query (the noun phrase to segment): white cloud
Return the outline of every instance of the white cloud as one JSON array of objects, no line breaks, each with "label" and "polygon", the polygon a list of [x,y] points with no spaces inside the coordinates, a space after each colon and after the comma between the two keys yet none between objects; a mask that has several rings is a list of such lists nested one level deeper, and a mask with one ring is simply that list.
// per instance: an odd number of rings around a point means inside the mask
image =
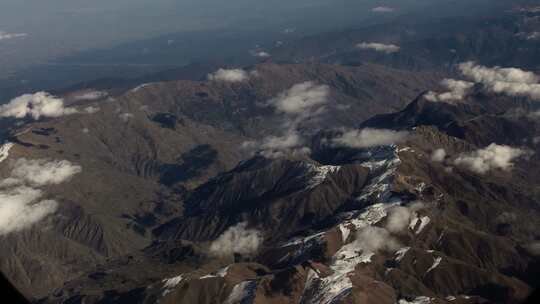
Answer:
[{"label": "white cloud", "polygon": [[252,56],[260,58],[267,58],[272,56],[267,52],[263,51],[254,51],[250,53],[252,54]]},{"label": "white cloud", "polygon": [[406,207],[399,206],[393,207],[388,210],[387,222],[385,227],[389,232],[394,233],[400,233],[404,231],[410,224],[411,220],[417,217],[417,212],[425,207],[423,203],[419,202],[416,202]]},{"label": "white cloud", "polygon": [[382,146],[394,144],[405,141],[409,135],[409,133],[405,131],[398,131],[383,129],[376,129],[366,128],[359,130],[350,130],[337,137],[332,139],[332,143],[337,146],[342,146],[354,148],[366,148],[378,146]]},{"label": "white cloud", "polygon": [[491,91],[497,93],[503,93],[512,96],[524,96],[540,100],[540,91],[539,76],[534,73],[515,68],[507,68],[495,67],[491,68],[475,64],[474,62],[466,62],[459,65],[459,68],[464,75],[476,82],[481,83]]},{"label": "white cloud", "polygon": [[328,102],[330,91],[329,87],[325,85],[319,85],[313,82],[308,81],[303,83],[297,84],[279,95],[279,96],[269,101],[269,103],[275,106],[278,112],[293,115],[312,113],[315,109],[319,108]]},{"label": "white cloud", "polygon": [[0,41],[3,40],[13,39],[16,38],[20,38],[28,36],[26,33],[9,33],[2,31],[0,31]]},{"label": "white cloud", "polygon": [[81,172],[82,168],[66,160],[58,161],[51,161],[44,159],[31,159],[21,158],[14,162],[14,167],[10,177],[0,182],[0,186],[28,184],[34,187],[59,184],[69,180],[76,174]]},{"label": "white cloud", "polygon": [[40,221],[50,214],[54,213],[58,205],[56,201],[52,200],[42,200],[43,191],[37,188],[45,186],[59,184],[67,181],[82,170],[81,166],[74,165],[68,161],[51,161],[40,159],[34,160],[30,160],[22,158],[12,163],[13,169],[9,177],[0,181],[0,236],[25,229]]},{"label": "white cloud", "polygon": [[263,237],[261,232],[255,229],[247,229],[247,222],[243,222],[231,227],[210,244],[210,254],[214,256],[224,257],[231,256],[236,253],[243,255],[252,255],[256,253],[263,241]]},{"label": "white cloud", "polygon": [[530,153],[528,151],[503,145],[498,145],[494,143],[485,148],[474,151],[470,153],[464,153],[454,160],[454,164],[464,166],[473,171],[480,174],[483,174],[493,169],[497,169],[508,170],[512,168],[514,160],[520,157],[525,156]]},{"label": "white cloud", "polygon": [[443,162],[445,159],[447,155],[445,149],[441,148],[434,150],[431,156],[431,160],[435,162]]},{"label": "white cloud", "polygon": [[379,52],[383,52],[389,54],[397,52],[400,50],[400,47],[396,45],[392,44],[373,43],[369,43],[363,42],[356,45],[357,48],[367,50],[373,50]]},{"label": "white cloud", "polygon": [[455,101],[464,99],[469,90],[474,86],[474,83],[465,81],[450,79],[445,79],[440,83],[450,91],[448,92],[438,94],[434,92],[430,92],[426,94],[425,99],[436,102],[442,102]]},{"label": "white cloud", "polygon": [[371,9],[372,12],[381,13],[391,13],[395,11],[395,8],[386,6],[379,6]]},{"label": "white cloud", "polygon": [[208,79],[212,81],[235,82],[243,82],[249,79],[249,74],[245,71],[241,69],[220,69],[213,73],[208,75]]},{"label": "white cloud", "polygon": [[298,129],[298,125],[307,118],[313,118],[324,112],[330,92],[329,86],[323,85],[318,85],[312,82],[304,82],[293,86],[289,89],[281,93],[276,97],[268,101],[267,105],[273,106],[276,112],[285,114],[285,122],[281,128],[284,134],[280,136],[269,136],[258,141],[244,143],[242,147],[255,151],[268,158],[280,158],[288,155],[297,156],[310,154],[311,150],[305,146],[305,141]]},{"label": "white cloud", "polygon": [[311,151],[305,144],[304,139],[300,136],[296,130],[291,130],[282,136],[269,136],[257,142],[244,142],[243,147],[248,149],[255,150],[260,154],[267,158],[274,159],[283,157],[287,155],[291,155],[295,156],[302,155],[309,155]]},{"label": "white cloud", "polygon": [[390,235],[389,231],[383,228],[371,226],[368,226],[358,231],[354,243],[354,248],[360,248],[365,253],[375,253],[381,251],[394,251],[399,249],[400,245],[397,239]]},{"label": "white cloud", "polygon": [[42,117],[58,117],[77,113],[77,110],[73,108],[65,107],[63,99],[53,96],[46,92],[38,92],[34,94],[26,94],[13,99],[7,104],[0,106],[0,117],[7,117],[22,118],[29,116],[36,120],[40,119]]},{"label": "white cloud", "polygon": [[0,191],[0,235],[4,235],[25,229],[40,221],[50,214],[54,213],[57,208],[57,202],[53,200],[46,200],[38,201],[42,194],[41,190],[25,187],[16,187],[16,188]]}]

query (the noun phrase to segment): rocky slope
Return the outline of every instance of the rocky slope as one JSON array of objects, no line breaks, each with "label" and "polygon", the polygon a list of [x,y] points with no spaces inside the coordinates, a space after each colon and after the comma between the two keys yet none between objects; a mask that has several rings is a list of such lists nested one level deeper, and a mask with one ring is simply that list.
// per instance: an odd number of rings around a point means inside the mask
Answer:
[{"label": "rocky slope", "polygon": [[[508,119],[508,124],[519,126],[525,121],[538,129],[537,120],[500,114],[487,114],[496,108],[478,112],[466,110],[474,105],[473,101],[466,107],[424,101],[422,95],[401,112],[369,119],[365,125],[408,130],[407,139],[397,144],[368,148],[339,148],[329,144],[329,139],[338,137],[342,130],[324,131],[313,136],[311,157],[299,156],[271,159],[257,156],[202,184],[186,195],[183,214],[153,230],[156,240],[140,254],[123,258],[102,266],[103,271],[91,273],[67,284],[53,296],[43,301],[49,303],[113,303],[123,301],[134,303],[474,303],[520,303],[537,286],[538,260],[533,244],[538,237],[538,174],[540,170],[537,153],[517,160],[512,168],[492,168],[488,174],[477,172],[455,159],[484,147],[492,134],[484,135],[485,128],[468,128],[465,136],[454,136],[445,126],[466,122],[483,116]],[[225,255],[213,256],[216,240],[240,224],[247,231],[260,231],[263,242],[256,252],[229,251]],[[443,125],[423,121],[417,104],[438,113],[453,106],[453,116]],[[538,144],[526,140],[529,132],[516,139],[497,133],[498,143],[523,142],[525,150],[538,151]],[[433,155],[437,149],[444,149],[446,155],[440,159]],[[511,99],[500,103],[509,107]]]},{"label": "rocky slope", "polygon": [[[280,130],[272,127],[283,122],[280,115],[264,104],[296,84],[308,81],[328,86],[328,93],[335,104],[325,115],[335,117],[337,125],[351,126],[361,119],[399,107],[422,90],[433,85],[436,78],[429,74],[414,74],[372,65],[350,68],[317,64],[305,65],[286,65],[265,64],[252,67],[249,80],[237,83],[221,81],[175,81],[146,84],[121,93],[111,90],[88,99],[82,98],[96,93],[88,89],[65,93],[61,96],[68,107],[77,109],[78,113],[57,118],[33,120],[29,118],[17,126],[7,130],[0,172],[3,178],[9,177],[18,159],[64,160],[82,168],[67,184],[46,186],[47,197],[55,199],[59,205],[54,215],[28,229],[0,236],[2,241],[0,269],[28,296],[44,297],[53,289],[114,257],[122,256],[147,247],[154,238],[152,229],[182,213],[190,192],[217,174],[233,168],[250,153],[240,147],[245,141],[271,134],[279,134]],[[309,128],[319,123],[307,121],[302,126]]]}]

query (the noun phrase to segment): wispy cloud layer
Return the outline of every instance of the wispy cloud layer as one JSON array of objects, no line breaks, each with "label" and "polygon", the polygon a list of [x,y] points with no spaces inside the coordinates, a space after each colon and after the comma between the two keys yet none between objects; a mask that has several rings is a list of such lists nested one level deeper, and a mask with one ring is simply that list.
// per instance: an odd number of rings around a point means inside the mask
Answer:
[{"label": "wispy cloud layer", "polygon": [[378,129],[366,128],[359,130],[350,130],[337,137],[332,140],[332,143],[337,146],[342,146],[354,148],[365,148],[395,144],[405,141],[409,135],[409,133],[405,131],[398,131],[383,129]]},{"label": "wispy cloud layer", "polygon": [[56,185],[68,181],[75,175],[82,171],[81,167],[65,160],[59,161],[51,161],[43,159],[37,159],[33,160],[22,158],[16,161],[12,164],[13,168],[9,177],[0,181],[0,235],[3,235],[23,230],[42,220],[47,216],[55,212],[58,205],[56,201],[47,199],[43,201],[44,192],[40,188],[49,185]]}]

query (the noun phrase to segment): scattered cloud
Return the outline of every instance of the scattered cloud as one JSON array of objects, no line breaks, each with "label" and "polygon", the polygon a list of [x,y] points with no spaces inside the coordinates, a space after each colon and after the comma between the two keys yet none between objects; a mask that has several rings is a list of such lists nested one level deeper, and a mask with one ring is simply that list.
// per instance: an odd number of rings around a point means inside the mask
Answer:
[{"label": "scattered cloud", "polygon": [[28,34],[24,33],[10,33],[2,31],[0,31],[0,41],[5,40],[18,38],[22,38],[28,36]]},{"label": "scattered cloud", "polygon": [[431,160],[434,162],[443,162],[445,159],[447,155],[445,149],[441,148],[434,150],[431,156]]},{"label": "scattered cloud", "polygon": [[478,83],[480,83],[487,87],[491,91],[497,93],[503,93],[512,96],[524,96],[540,100],[540,85],[539,83],[540,77],[532,72],[525,71],[517,68],[503,68],[498,66],[491,68],[479,65],[473,62],[466,62],[459,65],[459,68],[463,75]]},{"label": "scattered cloud", "polygon": [[291,130],[282,136],[269,136],[258,142],[253,141],[244,143],[242,147],[253,150],[258,150],[259,154],[260,154],[267,158],[274,159],[283,157],[287,155],[308,155],[312,152],[309,148],[305,146],[305,141],[296,130]]},{"label": "scattered cloud", "polygon": [[38,92],[33,94],[26,94],[13,99],[7,104],[0,106],[0,117],[24,118],[29,116],[36,120],[40,119],[42,117],[58,117],[77,113],[76,109],[64,106],[64,102],[63,99],[53,96],[46,92]]},{"label": "scattered cloud", "polygon": [[16,161],[12,164],[13,168],[9,177],[0,181],[0,235],[4,235],[25,229],[40,221],[56,211],[58,205],[56,201],[52,200],[42,200],[44,193],[40,188],[44,186],[60,184],[69,180],[75,175],[82,171],[81,167],[65,160],[61,161],[52,161],[41,159],[32,160],[21,158]]},{"label": "scattered cloud", "polygon": [[270,100],[270,104],[274,105],[278,112],[280,112],[291,115],[296,115],[308,113],[313,113],[315,108],[316,110],[327,103],[330,92],[329,86],[323,85],[319,85],[313,82],[308,81],[303,83],[297,84],[284,92],[274,99]]},{"label": "scattered cloud", "polygon": [[357,232],[355,241],[354,242],[354,248],[361,248],[363,252],[368,253],[375,253],[381,251],[394,251],[399,249],[400,245],[399,241],[391,235],[389,231],[383,228],[371,226],[367,226]]},{"label": "scattered cloud", "polygon": [[81,172],[82,168],[66,160],[58,161],[51,161],[44,159],[33,159],[19,158],[13,165],[14,168],[11,173],[10,177],[0,182],[0,186],[29,185],[35,187],[60,184],[69,180],[76,174]]},{"label": "scattered cloud", "polygon": [[294,85],[265,104],[274,107],[276,112],[285,115],[285,122],[281,127],[283,135],[277,136],[269,136],[258,141],[245,142],[242,147],[255,151],[268,158],[279,158],[288,155],[308,155],[312,152],[306,145],[306,141],[298,131],[298,127],[300,123],[309,118],[313,119],[325,111],[325,106],[329,101],[330,88],[325,85],[319,85],[313,82],[305,82]]},{"label": "scattered cloud", "polygon": [[371,11],[377,13],[391,13],[395,11],[395,8],[386,6],[379,6],[372,8]]},{"label": "scattered cloud", "polygon": [[422,202],[416,202],[406,207],[400,206],[393,207],[388,210],[387,222],[385,227],[389,232],[394,233],[400,233],[406,230],[407,227],[409,227],[411,220],[417,217],[417,212],[425,207]]},{"label": "scattered cloud", "polygon": [[263,51],[262,51],[253,51],[251,52],[252,56],[260,58],[268,58],[272,56],[267,52]]},{"label": "scattered cloud", "polygon": [[363,42],[356,45],[357,48],[365,50],[373,50],[378,52],[382,52],[388,54],[395,53],[399,51],[400,47],[396,45],[392,44],[373,43],[369,43]]},{"label": "scattered cloud", "polygon": [[395,144],[406,140],[410,134],[405,131],[398,131],[383,129],[376,129],[367,128],[359,130],[350,130],[337,137],[332,139],[332,143],[337,146],[342,146],[354,148],[365,148]]},{"label": "scattered cloud", "polygon": [[248,255],[252,255],[256,253],[263,241],[263,236],[261,232],[255,229],[248,229],[245,221],[231,227],[210,244],[210,254],[214,256],[223,257],[231,256],[235,254]]},{"label": "scattered cloud", "polygon": [[428,92],[425,97],[428,100],[436,102],[441,102],[456,101],[464,99],[468,92],[474,85],[474,83],[465,81],[450,79],[444,79],[440,84],[449,90],[449,92],[441,93],[440,94],[433,92]]},{"label": "scattered cloud", "polygon": [[470,153],[463,153],[454,160],[454,164],[457,165],[463,166],[476,173],[483,174],[493,169],[497,169],[508,170],[512,168],[515,159],[528,155],[529,151],[508,146],[492,143],[492,144],[483,149],[479,149]]},{"label": "scattered cloud", "polygon": [[215,81],[230,82],[234,83],[237,82],[243,82],[248,80],[249,78],[249,74],[245,71],[241,69],[220,69],[215,72],[208,75],[208,79],[211,81]]}]

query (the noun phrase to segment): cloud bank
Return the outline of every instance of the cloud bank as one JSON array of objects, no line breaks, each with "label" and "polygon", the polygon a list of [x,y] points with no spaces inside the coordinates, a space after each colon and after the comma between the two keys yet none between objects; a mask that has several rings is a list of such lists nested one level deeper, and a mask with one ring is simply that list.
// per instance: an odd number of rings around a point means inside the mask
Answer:
[{"label": "cloud bank", "polygon": [[77,110],[73,108],[65,107],[63,99],[53,96],[46,92],[38,92],[34,94],[26,94],[13,99],[7,104],[0,106],[0,117],[24,118],[29,116],[36,120],[40,119],[42,117],[58,117],[77,113]]},{"label": "cloud bank", "polygon": [[249,74],[245,71],[241,69],[220,69],[215,72],[211,74],[208,75],[208,80],[213,81],[232,82],[230,83],[242,82],[247,81],[249,78]]},{"label": "cloud bank", "polygon": [[382,52],[388,54],[395,53],[399,51],[400,47],[396,45],[392,44],[373,43],[369,43],[363,42],[356,45],[357,48],[365,50],[373,50],[378,52]]},{"label": "cloud bank", "polygon": [[210,254],[219,257],[229,257],[235,254],[247,255],[247,256],[255,254],[258,250],[263,241],[263,237],[261,232],[255,229],[247,229],[247,222],[243,222],[231,227],[210,244]]},{"label": "cloud bank", "polygon": [[463,75],[478,83],[481,83],[488,88],[491,92],[506,94],[512,96],[522,96],[529,97],[533,99],[540,100],[540,85],[539,83],[540,77],[534,73],[515,68],[503,68],[498,66],[491,68],[479,65],[473,62],[466,62],[459,65],[459,68]]},{"label": "cloud bank", "polygon": [[479,149],[470,153],[464,153],[454,160],[455,165],[463,166],[474,172],[481,174],[484,174],[493,169],[510,170],[513,166],[513,161],[521,157],[528,155],[528,151],[521,149],[503,145],[498,145],[494,143],[483,149]]},{"label": "cloud bank", "polygon": [[398,131],[383,129],[376,129],[366,128],[359,130],[350,130],[337,137],[332,140],[333,145],[355,148],[365,148],[389,145],[405,141],[408,137],[409,133],[405,131]]},{"label": "cloud bank", "polygon": [[52,200],[42,200],[44,193],[39,187],[50,185],[55,185],[69,180],[76,174],[81,172],[82,168],[66,160],[60,161],[50,161],[41,159],[33,160],[22,158],[13,163],[13,169],[9,177],[0,181],[0,235],[4,235],[23,230],[42,220],[47,216],[55,212],[58,205],[56,201]]}]

